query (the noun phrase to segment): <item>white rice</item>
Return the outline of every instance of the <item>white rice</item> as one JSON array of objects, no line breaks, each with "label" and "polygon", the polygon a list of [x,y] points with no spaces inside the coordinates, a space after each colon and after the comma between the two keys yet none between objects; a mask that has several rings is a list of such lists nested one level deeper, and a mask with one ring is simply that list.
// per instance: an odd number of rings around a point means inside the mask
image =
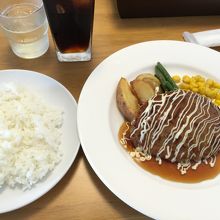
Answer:
[{"label": "white rice", "polygon": [[34,94],[29,90],[9,83],[0,86],[0,189],[4,186],[8,186],[12,188],[18,186],[24,190],[29,189],[54,169],[56,165],[61,159],[62,155],[59,147],[61,140],[61,129],[63,121],[63,115],[62,111],[48,105],[41,98]]}]

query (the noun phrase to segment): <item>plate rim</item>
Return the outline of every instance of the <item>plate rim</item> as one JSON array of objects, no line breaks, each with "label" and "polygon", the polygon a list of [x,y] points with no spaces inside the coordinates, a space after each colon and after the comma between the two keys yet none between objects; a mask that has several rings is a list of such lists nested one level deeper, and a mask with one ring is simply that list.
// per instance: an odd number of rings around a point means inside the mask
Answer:
[{"label": "plate rim", "polygon": [[[52,181],[50,186],[45,188],[43,186],[43,190],[35,196],[34,196],[30,199],[29,200],[24,202],[21,202],[17,205],[12,206],[14,207],[2,208],[0,206],[0,214],[11,212],[26,206],[32,203],[37,200],[43,196],[56,186],[63,178],[67,173],[71,167],[73,165],[80,148],[80,142],[77,125],[77,109],[78,105],[75,98],[74,97],[66,87],[58,81],[52,77],[40,72],[35,71],[26,69],[1,69],[0,72],[0,79],[2,74],[5,72],[11,72],[11,74],[14,74],[14,72],[21,72],[21,74],[32,74],[34,78],[35,77],[39,77],[43,79],[44,78],[58,85],[72,101],[72,105],[76,112],[74,116],[75,118],[75,125],[76,129],[75,131],[77,139],[78,140],[75,140],[77,143],[75,147],[75,150],[71,160],[70,160],[63,173],[59,177],[55,177],[54,181]],[[37,184],[36,182],[36,188],[37,186],[38,182]],[[31,192],[31,191],[32,190],[28,191]]]},{"label": "plate rim", "polygon": [[126,199],[126,195],[125,197],[122,192],[117,192],[113,186],[107,182],[106,178],[100,174],[99,168],[93,163],[95,163],[92,159],[87,150],[87,146],[85,146],[83,135],[81,129],[81,120],[80,115],[82,98],[84,98],[84,91],[87,86],[88,82],[92,80],[94,76],[94,75],[99,68],[104,65],[113,57],[119,53],[122,53],[127,50],[133,47],[139,46],[147,44],[163,43],[166,44],[166,43],[173,44],[179,44],[190,45],[193,47],[198,48],[209,51],[216,55],[220,58],[220,54],[218,52],[208,48],[198,45],[186,42],[173,40],[152,40],[154,41],[150,41],[142,42],[128,46],[117,51],[112,54],[106,58],[98,65],[95,68],[87,79],[81,91],[81,92],[78,103],[77,115],[77,119],[78,131],[81,144],[82,148],[89,163],[92,168],[101,181],[105,184],[107,188],[121,200],[129,206],[143,214],[149,216],[149,217],[159,219],[159,216],[155,216],[154,213],[150,213],[152,212],[147,213],[143,210],[140,208],[135,207],[135,206],[132,202],[128,202]]}]

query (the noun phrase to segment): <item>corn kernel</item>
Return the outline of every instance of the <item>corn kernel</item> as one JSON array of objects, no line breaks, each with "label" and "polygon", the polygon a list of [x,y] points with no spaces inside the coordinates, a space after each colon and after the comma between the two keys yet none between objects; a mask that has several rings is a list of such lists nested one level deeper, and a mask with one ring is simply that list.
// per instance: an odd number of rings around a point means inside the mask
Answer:
[{"label": "corn kernel", "polygon": [[215,98],[220,100],[220,93],[217,93],[217,94]]},{"label": "corn kernel", "polygon": [[190,84],[196,84],[197,83],[195,79],[193,78],[190,79]]},{"label": "corn kernel", "polygon": [[193,88],[198,88],[200,86],[198,84],[192,81],[191,83],[190,81],[190,87]]},{"label": "corn kernel", "polygon": [[210,93],[209,91],[209,96],[211,99],[215,99],[217,95],[218,92],[219,91],[215,89],[211,89]]},{"label": "corn kernel", "polygon": [[199,82],[201,81],[197,82],[197,85],[200,87],[205,86],[205,82]]},{"label": "corn kernel", "polygon": [[209,79],[206,80],[206,85],[209,85],[207,86],[212,87],[214,82],[213,80]]},{"label": "corn kernel", "polygon": [[220,83],[219,83],[215,81],[213,83],[213,87],[219,89],[220,89]]},{"label": "corn kernel", "polygon": [[191,79],[192,79],[196,82],[197,81],[197,77],[196,76],[192,76]]},{"label": "corn kernel", "polygon": [[199,75],[196,75],[191,78],[195,79],[195,81],[199,81],[200,77]]},{"label": "corn kernel", "polygon": [[199,93],[199,88],[195,88],[195,87],[191,89],[192,91],[197,93],[198,91]]},{"label": "corn kernel", "polygon": [[201,86],[200,88],[199,86],[199,92],[201,95],[205,95],[206,93],[206,87],[205,86]]},{"label": "corn kernel", "polygon": [[210,98],[212,97],[212,90],[210,88],[206,87],[205,95]]},{"label": "corn kernel", "polygon": [[220,106],[220,99],[217,99],[213,102],[217,105]]},{"label": "corn kernel", "polygon": [[176,75],[175,74],[172,78],[176,83],[180,83],[181,79],[180,76]]},{"label": "corn kernel", "polygon": [[196,75],[197,81],[200,82],[205,82],[205,78],[199,75]]},{"label": "corn kernel", "polygon": [[179,86],[180,90],[181,89],[189,90],[190,89],[190,85],[185,83],[181,83]]},{"label": "corn kernel", "polygon": [[204,78],[199,75],[194,75],[193,77],[192,75],[192,79],[196,81],[197,82],[204,82],[206,80]]},{"label": "corn kernel", "polygon": [[191,77],[187,76],[189,75],[184,75],[182,79],[184,83],[190,83]]}]

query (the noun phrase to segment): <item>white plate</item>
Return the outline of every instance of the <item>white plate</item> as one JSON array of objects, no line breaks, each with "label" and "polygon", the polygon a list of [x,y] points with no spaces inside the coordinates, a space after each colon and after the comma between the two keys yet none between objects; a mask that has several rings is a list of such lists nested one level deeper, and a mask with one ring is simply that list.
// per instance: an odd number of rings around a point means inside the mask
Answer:
[{"label": "white plate", "polygon": [[77,116],[78,128],[80,138],[82,146],[87,158],[95,172],[108,188],[122,200],[133,208],[150,217],[161,220],[186,220],[205,219],[220,220],[219,206],[220,190],[220,175],[212,180],[196,184],[191,184],[177,183],[165,180],[144,170],[135,163],[120,145],[118,139],[118,131],[123,119],[116,106],[115,95],[116,87],[119,79],[123,76],[130,80],[135,78],[138,73],[145,72],[153,72],[155,64],[159,61],[172,73],[203,74],[211,77],[220,81],[220,54],[213,50],[197,45],[189,43],[174,41],[151,41],[130,46],[115,53],[103,61],[92,73],[85,84],[79,100]]},{"label": "white plate", "polygon": [[0,70],[0,84],[7,82],[13,82],[19,85],[23,86],[27,88],[35,93],[39,94],[46,102],[54,106],[58,107],[64,111],[64,118],[62,130],[62,134],[61,145],[60,147],[63,154],[62,160],[48,176],[38,183],[30,190],[23,191],[18,189],[10,189],[6,187],[0,191],[0,213],[7,212],[19,208],[28,204],[39,198],[47,192],[58,183],[68,170],[73,162],[77,154],[80,144],[78,136],[76,121],[77,104],[75,100],[68,90],[57,81],[49,77],[39,73],[31,71],[23,70]]}]

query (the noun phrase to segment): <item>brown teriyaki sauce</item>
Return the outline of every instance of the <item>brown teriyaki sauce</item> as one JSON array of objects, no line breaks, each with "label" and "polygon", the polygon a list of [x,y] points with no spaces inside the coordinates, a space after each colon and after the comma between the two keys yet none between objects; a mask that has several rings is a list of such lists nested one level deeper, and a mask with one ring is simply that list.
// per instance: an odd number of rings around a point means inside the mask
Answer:
[{"label": "brown teriyaki sauce", "polygon": [[[177,165],[176,163],[172,163],[168,161],[163,160],[161,165],[160,166],[153,156],[151,160],[143,162],[136,158],[133,158],[136,163],[141,167],[147,171],[155,175],[157,175],[165,179],[172,181],[186,183],[197,183],[205,180],[212,179],[217,176],[220,172],[220,154],[218,154],[216,158],[216,162],[214,167],[210,167],[210,166],[203,163],[198,166],[196,170],[190,169],[188,170],[186,174],[182,175],[178,169],[177,170]],[[133,151],[134,151],[134,147],[131,142],[127,141],[127,143],[122,143],[122,142],[124,135],[128,130],[129,123],[128,122],[124,122],[121,126],[119,130],[118,137],[120,142],[123,147],[129,153]]]}]

